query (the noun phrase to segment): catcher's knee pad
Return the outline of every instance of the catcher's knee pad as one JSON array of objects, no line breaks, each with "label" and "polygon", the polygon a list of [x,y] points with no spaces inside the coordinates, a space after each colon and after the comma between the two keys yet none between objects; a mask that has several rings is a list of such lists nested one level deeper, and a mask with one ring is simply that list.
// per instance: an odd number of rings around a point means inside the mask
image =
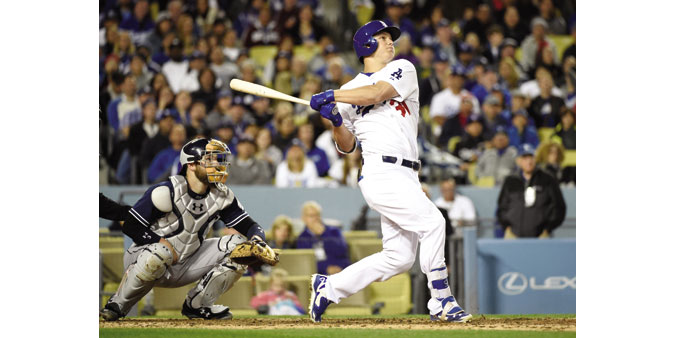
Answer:
[{"label": "catcher's knee pad", "polygon": [[226,252],[226,254],[230,254],[237,245],[248,240],[245,236],[238,234],[234,234],[232,235],[228,235],[224,236],[219,239],[218,247],[220,251]]},{"label": "catcher's knee pad", "polygon": [[163,244],[159,243],[155,243],[147,246],[139,255],[135,263],[134,271],[137,277],[143,281],[152,281],[162,277],[165,272],[167,267],[171,265],[173,261],[173,255],[169,248]]},{"label": "catcher's knee pad", "polygon": [[246,266],[231,262],[225,262],[221,264],[218,264],[212,268],[188,294],[188,303],[194,308],[207,307],[211,307],[220,296],[231,288],[240,277],[245,273]]}]

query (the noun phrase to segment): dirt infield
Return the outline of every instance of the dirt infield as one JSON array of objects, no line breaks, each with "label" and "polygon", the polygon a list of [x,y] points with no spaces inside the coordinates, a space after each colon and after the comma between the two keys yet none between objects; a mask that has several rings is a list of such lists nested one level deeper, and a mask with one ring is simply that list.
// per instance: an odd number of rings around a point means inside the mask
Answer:
[{"label": "dirt infield", "polygon": [[265,329],[279,328],[283,329],[296,328],[343,328],[356,329],[360,328],[381,329],[430,330],[456,330],[460,329],[483,330],[515,330],[538,331],[569,331],[576,332],[576,318],[486,318],[481,315],[477,315],[469,323],[445,323],[433,322],[425,318],[373,318],[333,319],[325,318],[321,324],[314,324],[307,317],[297,318],[239,318],[228,321],[213,321],[178,319],[124,319],[114,322],[107,322],[101,321],[98,325],[102,328],[196,328],[219,329]]}]

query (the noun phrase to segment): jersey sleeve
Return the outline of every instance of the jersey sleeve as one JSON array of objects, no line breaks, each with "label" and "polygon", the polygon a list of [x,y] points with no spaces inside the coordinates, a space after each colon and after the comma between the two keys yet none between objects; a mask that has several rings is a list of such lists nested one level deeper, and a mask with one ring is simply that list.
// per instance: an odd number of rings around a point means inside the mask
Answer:
[{"label": "jersey sleeve", "polygon": [[165,213],[157,209],[152,199],[152,192],[157,188],[163,186],[168,187],[169,191],[173,191],[172,181],[167,181],[151,186],[129,211],[130,215],[145,227],[148,227]]},{"label": "jersey sleeve", "polygon": [[384,81],[392,85],[399,95],[399,96],[393,98],[403,101],[415,92],[418,86],[418,82],[416,70],[412,63],[406,60],[401,59],[389,63],[381,72],[385,73],[379,79],[379,81]]},{"label": "jersey sleeve", "polygon": [[231,204],[224,209],[220,211],[220,216],[226,227],[232,228],[239,224],[243,220],[249,216],[241,204],[236,196]]}]

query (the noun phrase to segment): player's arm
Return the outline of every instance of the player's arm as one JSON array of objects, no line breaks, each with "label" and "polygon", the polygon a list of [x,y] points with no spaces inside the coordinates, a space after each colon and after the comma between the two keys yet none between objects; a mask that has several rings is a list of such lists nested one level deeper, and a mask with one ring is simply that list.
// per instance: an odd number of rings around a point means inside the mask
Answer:
[{"label": "player's arm", "polygon": [[259,237],[262,241],[266,241],[265,233],[262,227],[249,216],[240,203],[237,198],[234,198],[233,202],[225,208],[220,211],[220,216],[226,227],[234,229],[249,239],[255,237]]},{"label": "player's arm", "polygon": [[372,105],[400,95],[391,84],[385,81],[379,81],[375,84],[351,89],[344,89],[334,90],[334,99],[336,102],[340,102],[364,106]]}]

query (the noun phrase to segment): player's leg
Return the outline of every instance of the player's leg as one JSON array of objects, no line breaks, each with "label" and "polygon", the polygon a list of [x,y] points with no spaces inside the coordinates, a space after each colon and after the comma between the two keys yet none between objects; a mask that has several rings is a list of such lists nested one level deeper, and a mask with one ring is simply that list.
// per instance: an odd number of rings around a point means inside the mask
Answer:
[{"label": "player's leg", "polygon": [[245,272],[247,267],[230,261],[229,254],[236,245],[245,241],[245,237],[241,235],[230,235],[219,238],[213,238],[205,240],[199,250],[180,266],[173,269],[172,273],[178,277],[170,280],[162,281],[161,286],[176,287],[186,285],[194,281],[199,281],[195,287],[189,291],[183,304],[182,313],[190,318],[219,319],[231,319],[232,315],[228,307],[214,304],[219,297],[231,288],[234,284]]},{"label": "player's leg", "polygon": [[173,256],[170,250],[164,245],[160,243],[155,243],[146,246],[130,248],[125,254],[124,261],[127,267],[119,287],[115,294],[111,297],[101,312],[101,316],[106,320],[110,321],[119,319],[129,312],[132,306],[134,305],[152,289],[158,279],[162,277],[171,265],[173,260]]},{"label": "player's leg", "polygon": [[311,302],[309,308],[310,317],[315,322],[320,322],[322,314],[330,303],[337,303],[341,300],[363,289],[373,282],[380,281],[385,281],[398,274],[409,270],[414,263],[418,239],[417,234],[400,229],[390,220],[382,215],[383,250],[362,259],[350,265],[340,272],[331,276],[313,275],[311,282]]}]

